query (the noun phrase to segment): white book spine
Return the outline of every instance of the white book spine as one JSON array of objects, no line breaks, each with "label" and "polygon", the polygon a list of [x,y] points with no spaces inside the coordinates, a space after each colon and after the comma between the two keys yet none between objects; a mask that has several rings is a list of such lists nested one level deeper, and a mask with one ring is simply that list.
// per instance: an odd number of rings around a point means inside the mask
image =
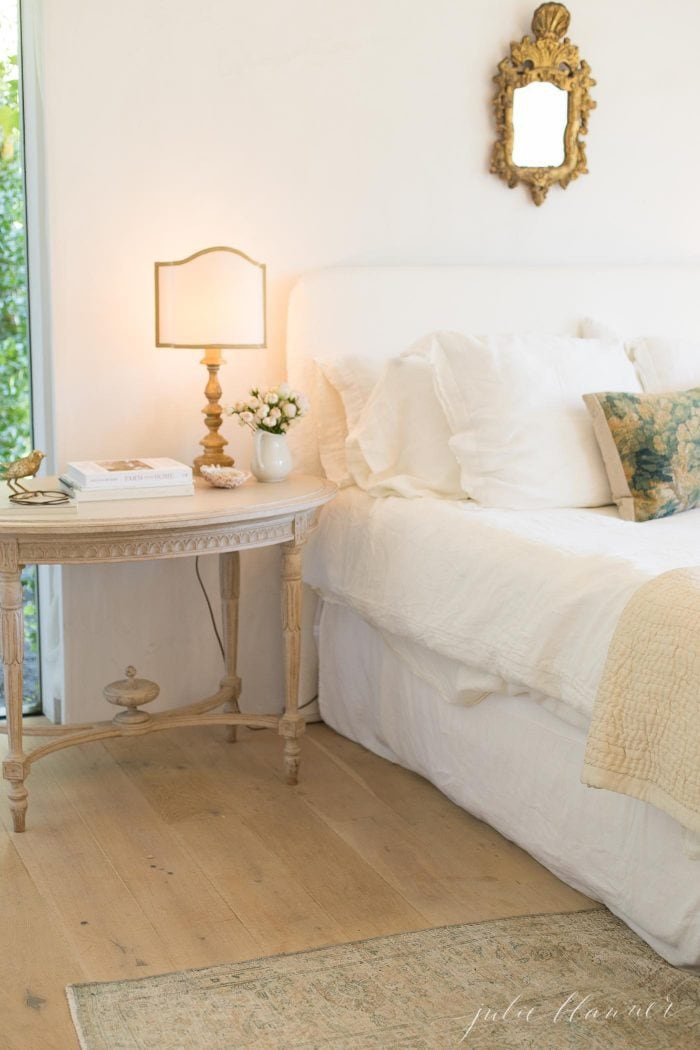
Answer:
[{"label": "white book spine", "polygon": [[86,490],[135,487],[152,487],[162,485],[186,484],[192,482],[192,472],[187,470],[156,470],[124,473],[120,472],[108,473],[104,476],[87,476],[83,472],[72,469],[69,465],[65,474],[75,486]]},{"label": "white book spine", "polygon": [[59,481],[62,489],[78,503],[85,502],[97,502],[101,500],[122,500],[176,496],[189,496],[194,495],[194,486],[192,481],[175,485],[144,487],[85,489],[77,488],[67,476],[60,476]]}]

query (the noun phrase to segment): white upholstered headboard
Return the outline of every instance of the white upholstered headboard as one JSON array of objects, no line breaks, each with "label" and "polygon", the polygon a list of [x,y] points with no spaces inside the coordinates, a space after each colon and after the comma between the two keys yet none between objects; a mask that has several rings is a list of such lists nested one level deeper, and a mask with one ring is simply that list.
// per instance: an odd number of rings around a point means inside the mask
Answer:
[{"label": "white upholstered headboard", "polygon": [[[625,335],[667,335],[700,337],[700,266],[592,266],[516,267],[494,266],[336,268],[313,272],[301,278],[292,290],[288,311],[287,362],[289,381],[313,397],[313,358],[359,354],[384,359],[397,355],[421,336],[438,329],[451,329],[474,334],[517,332],[576,334],[583,317],[596,317]],[[298,464],[308,469],[316,463],[312,420],[299,425]]]}]

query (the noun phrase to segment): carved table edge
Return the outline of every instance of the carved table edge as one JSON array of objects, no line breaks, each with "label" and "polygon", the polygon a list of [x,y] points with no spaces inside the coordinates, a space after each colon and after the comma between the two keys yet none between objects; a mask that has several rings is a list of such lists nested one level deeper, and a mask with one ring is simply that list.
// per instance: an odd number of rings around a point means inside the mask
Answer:
[{"label": "carved table edge", "polygon": [[[294,536],[295,516],[291,515],[281,520],[277,519],[269,522],[255,522],[231,525],[206,525],[182,529],[172,528],[153,533],[115,536],[111,534],[51,538],[21,539],[16,542],[16,557],[7,559],[16,564],[59,564],[131,561],[221,553],[233,550],[274,545],[287,541]],[[0,554],[0,568],[5,560]]]}]

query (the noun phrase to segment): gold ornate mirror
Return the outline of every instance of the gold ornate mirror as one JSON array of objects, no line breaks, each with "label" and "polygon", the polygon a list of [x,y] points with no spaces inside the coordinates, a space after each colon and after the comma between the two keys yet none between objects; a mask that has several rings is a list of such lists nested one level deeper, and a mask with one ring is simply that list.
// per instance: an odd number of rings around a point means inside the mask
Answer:
[{"label": "gold ornate mirror", "polygon": [[569,27],[570,13],[562,3],[543,3],[534,13],[532,25],[535,39],[525,36],[520,43],[512,42],[509,55],[499,63],[497,75],[494,79],[498,87],[494,102],[498,136],[492,155],[491,172],[506,180],[511,189],[521,182],[528,185],[536,205],[542,204],[550,187],[557,183],[565,189],[572,180],[587,172],[585,146],[581,137],[588,132],[588,112],[596,106],[587,89],[596,84],[590,75],[590,66],[580,58],[578,49],[565,35]]}]

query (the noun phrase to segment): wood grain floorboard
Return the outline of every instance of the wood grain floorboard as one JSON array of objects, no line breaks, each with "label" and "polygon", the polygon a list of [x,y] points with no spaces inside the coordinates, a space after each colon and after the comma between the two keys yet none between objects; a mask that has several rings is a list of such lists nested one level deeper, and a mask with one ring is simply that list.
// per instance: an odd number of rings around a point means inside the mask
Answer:
[{"label": "wood grain floorboard", "polygon": [[36,765],[29,780],[30,802],[27,834],[13,835],[6,801],[0,800],[0,889],[2,1050],[73,1050],[78,1046],[63,994],[66,983],[133,977],[433,926],[532,912],[577,910],[593,903],[564,884],[488,826],[461,811],[422,778],[384,761],[320,725],[311,727],[303,742],[301,783],[293,789],[283,783],[281,740],[272,733],[243,731],[237,744],[227,744],[220,729],[179,730],[131,740],[123,739],[66,750]]},{"label": "wood grain floorboard", "polygon": [[[424,928],[429,924],[425,916],[410,906],[389,884],[386,880],[338,835],[308,806],[302,793],[297,789],[280,792],[281,767],[279,761],[281,743],[270,735],[272,760],[269,765],[260,759],[264,741],[250,737],[241,741],[239,757],[226,742],[212,736],[200,736],[195,745],[202,760],[211,772],[212,786],[220,802],[233,808],[249,829],[265,837],[281,860],[319,904],[335,916],[341,927],[344,941],[387,934],[399,927],[406,930]],[[250,789],[246,796],[236,789],[243,781]],[[267,793],[259,790],[266,778],[272,778]]]},{"label": "wood grain floorboard", "polygon": [[70,945],[60,922],[27,870],[6,830],[0,828],[0,924],[3,951],[0,966],[0,1044],[4,1050],[69,1050],[78,1045],[67,1015],[64,987],[67,982],[85,980],[86,974],[78,954]]},{"label": "wood grain floorboard", "polygon": [[[145,797],[104,748],[86,745],[59,753],[54,759],[54,771],[65,795],[81,815],[127,890],[148,917],[166,948],[175,968],[209,965],[253,956],[260,951],[260,945],[241,922],[207,874],[206,866],[198,864],[182,846],[170,827],[159,818]],[[193,943],[192,930],[199,945]]]}]

